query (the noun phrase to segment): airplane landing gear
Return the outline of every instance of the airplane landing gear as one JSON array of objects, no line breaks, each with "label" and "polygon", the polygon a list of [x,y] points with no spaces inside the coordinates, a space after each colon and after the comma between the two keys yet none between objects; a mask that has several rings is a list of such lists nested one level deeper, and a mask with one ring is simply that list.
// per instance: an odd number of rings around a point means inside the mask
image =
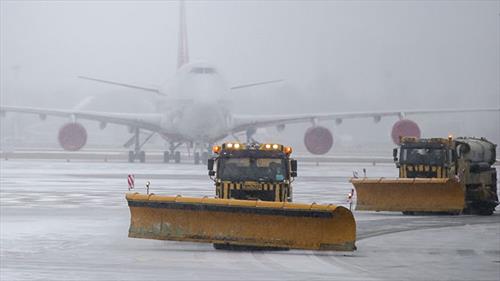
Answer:
[{"label": "airplane landing gear", "polygon": [[140,151],[137,153],[136,153],[133,151],[129,151],[128,156],[128,162],[134,162],[136,158],[137,159],[142,163],[144,163],[146,158],[146,156],[145,151]]},{"label": "airplane landing gear", "polygon": [[166,163],[170,162],[171,159],[173,159],[175,163],[180,163],[181,161],[181,156],[179,151],[174,151],[183,143],[178,143],[176,144],[172,142],[171,141],[169,151],[165,151],[163,155],[163,162]]},{"label": "airplane landing gear", "polygon": [[[170,143],[169,151],[164,151],[163,156],[163,161],[164,163],[168,163],[173,160],[174,163],[180,163],[181,161],[181,155],[180,151],[176,151],[179,146],[183,144],[182,142],[177,143],[171,142]],[[196,166],[197,165],[201,163],[206,164],[210,155],[209,150],[212,147],[209,145],[205,152],[204,148],[203,147],[202,145],[201,148],[202,152],[200,152],[200,146],[196,144],[194,149],[193,156],[193,162]],[[190,148],[188,145],[188,149]]]},{"label": "airplane landing gear", "polygon": [[206,165],[208,161],[209,156],[208,152],[203,152],[201,155],[201,159],[202,163]]},{"label": "airplane landing gear", "polygon": [[[199,146],[197,146],[197,148],[202,150],[202,152],[194,152],[193,156],[194,164],[197,165],[201,163],[205,165],[207,164],[209,156],[209,152],[211,148],[211,147],[210,143],[208,146],[205,147],[203,144]],[[206,148],[206,150],[204,152],[203,150]]]},{"label": "airplane landing gear", "polygon": [[128,156],[128,162],[133,162],[137,159],[142,163],[144,163],[146,159],[146,155],[145,151],[141,150],[142,146],[156,133],[154,132],[151,134],[145,139],[143,143],[140,143],[140,129],[138,128],[134,128],[134,135],[125,145],[127,148],[133,141],[134,145],[134,150],[129,151]]},{"label": "airplane landing gear", "polygon": [[200,163],[200,154],[199,152],[195,152],[194,155],[194,164],[197,165]]},{"label": "airplane landing gear", "polygon": [[181,161],[181,155],[179,151],[176,151],[174,154],[174,162],[176,163],[180,163]]}]

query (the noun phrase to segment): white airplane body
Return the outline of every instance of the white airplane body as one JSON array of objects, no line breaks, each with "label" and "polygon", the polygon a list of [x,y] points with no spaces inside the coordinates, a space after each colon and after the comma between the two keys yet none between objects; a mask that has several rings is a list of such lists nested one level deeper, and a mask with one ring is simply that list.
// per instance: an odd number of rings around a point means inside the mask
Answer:
[{"label": "white airplane body", "polygon": [[[225,100],[229,92],[229,87],[227,87],[223,78],[217,71],[215,67],[206,63],[187,63],[179,69],[174,82],[167,89],[164,93],[166,97],[159,102],[163,105],[157,108],[158,112],[164,112],[163,122],[160,127],[163,129],[160,133],[168,139],[177,138],[181,141],[200,143],[213,143],[228,131],[230,118],[229,111],[226,107],[227,102]],[[171,99],[168,93],[176,93]]]},{"label": "white airplane body", "polygon": [[[170,149],[164,154],[166,162],[173,158],[176,162],[180,162],[180,154],[176,149],[181,144],[194,145],[198,158],[195,162],[199,161],[199,151],[207,157],[206,152],[210,145],[219,141],[227,136],[246,131],[247,139],[251,139],[257,128],[275,126],[280,130],[287,124],[309,122],[313,125],[306,131],[304,138],[306,147],[312,154],[323,154],[329,151],[333,144],[333,137],[329,129],[318,125],[318,122],[325,120],[335,120],[338,125],[346,118],[372,118],[376,122],[387,116],[394,116],[400,118],[393,126],[391,134],[394,142],[398,142],[400,136],[420,136],[420,129],[416,123],[405,118],[409,115],[416,114],[463,112],[492,111],[499,112],[500,108],[479,108],[428,110],[404,110],[361,112],[322,113],[262,116],[245,116],[232,113],[228,98],[231,92],[238,89],[252,87],[282,81],[275,80],[229,87],[216,67],[204,62],[189,63],[184,5],[181,1],[178,59],[178,69],[173,82],[161,88],[147,87],[81,76],[80,78],[151,92],[158,96],[153,100],[157,110],[153,113],[136,114],[53,109],[15,106],[0,106],[0,112],[19,112],[39,115],[43,119],[48,115],[68,118],[71,120],[59,130],[59,141],[64,150],[79,150],[85,145],[87,137],[86,129],[77,122],[82,119],[99,121],[102,129],[109,123],[127,126],[134,135],[124,146],[135,144],[134,150],[129,152],[129,161],[139,160],[145,162],[145,154],[141,147],[152,135],[157,133],[170,143]],[[142,142],[140,136],[141,131],[153,132]]]}]

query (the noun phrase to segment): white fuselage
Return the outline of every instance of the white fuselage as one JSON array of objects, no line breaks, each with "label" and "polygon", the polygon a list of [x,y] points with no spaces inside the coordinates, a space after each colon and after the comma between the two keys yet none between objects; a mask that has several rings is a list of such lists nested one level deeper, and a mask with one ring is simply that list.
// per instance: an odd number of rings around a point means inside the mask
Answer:
[{"label": "white fuselage", "polygon": [[[166,112],[163,122],[163,127],[168,131],[174,130],[178,135],[182,135],[185,138],[177,141],[188,141],[196,143],[208,143],[216,141],[226,135],[230,126],[231,118],[230,113],[224,102],[229,90],[222,76],[215,67],[206,63],[191,63],[185,65],[178,70],[174,82],[161,91],[167,96],[159,108],[162,112]],[[168,133],[164,135],[168,138]]]}]

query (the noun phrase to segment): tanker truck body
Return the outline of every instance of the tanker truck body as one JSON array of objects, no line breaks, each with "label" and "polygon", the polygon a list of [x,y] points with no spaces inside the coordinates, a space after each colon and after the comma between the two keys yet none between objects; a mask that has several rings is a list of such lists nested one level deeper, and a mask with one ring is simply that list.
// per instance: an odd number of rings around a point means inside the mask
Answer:
[{"label": "tanker truck body", "polygon": [[399,151],[396,147],[393,152],[394,161],[399,170],[399,178],[395,179],[380,178],[376,179],[364,178],[351,180],[357,191],[357,210],[394,211],[401,211],[406,214],[412,214],[422,212],[442,212],[456,214],[463,213],[472,214],[491,215],[498,204],[497,185],[497,173],[494,166],[496,154],[496,145],[483,138],[466,137],[454,138],[438,138],[422,139],[402,137]]}]

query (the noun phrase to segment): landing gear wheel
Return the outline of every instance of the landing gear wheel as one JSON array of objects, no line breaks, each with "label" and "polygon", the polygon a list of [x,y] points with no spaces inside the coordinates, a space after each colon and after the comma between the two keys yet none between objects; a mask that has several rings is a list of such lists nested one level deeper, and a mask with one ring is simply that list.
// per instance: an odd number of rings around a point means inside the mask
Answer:
[{"label": "landing gear wheel", "polygon": [[201,156],[201,158],[202,164],[206,165],[208,162],[208,152],[203,152]]},{"label": "landing gear wheel", "polygon": [[197,165],[200,163],[200,156],[199,152],[195,152],[194,155],[194,164]]},{"label": "landing gear wheel", "polygon": [[174,162],[176,163],[180,163],[181,159],[181,156],[179,151],[176,151],[174,154]]},{"label": "landing gear wheel", "polygon": [[146,158],[145,151],[140,151],[138,157],[141,163],[144,163]]},{"label": "landing gear wheel", "polygon": [[163,161],[164,163],[168,163],[170,160],[170,155],[168,151],[164,151],[163,156]]},{"label": "landing gear wheel", "polygon": [[128,162],[132,163],[132,161],[133,163],[135,159],[135,155],[134,151],[129,151],[128,154]]}]

